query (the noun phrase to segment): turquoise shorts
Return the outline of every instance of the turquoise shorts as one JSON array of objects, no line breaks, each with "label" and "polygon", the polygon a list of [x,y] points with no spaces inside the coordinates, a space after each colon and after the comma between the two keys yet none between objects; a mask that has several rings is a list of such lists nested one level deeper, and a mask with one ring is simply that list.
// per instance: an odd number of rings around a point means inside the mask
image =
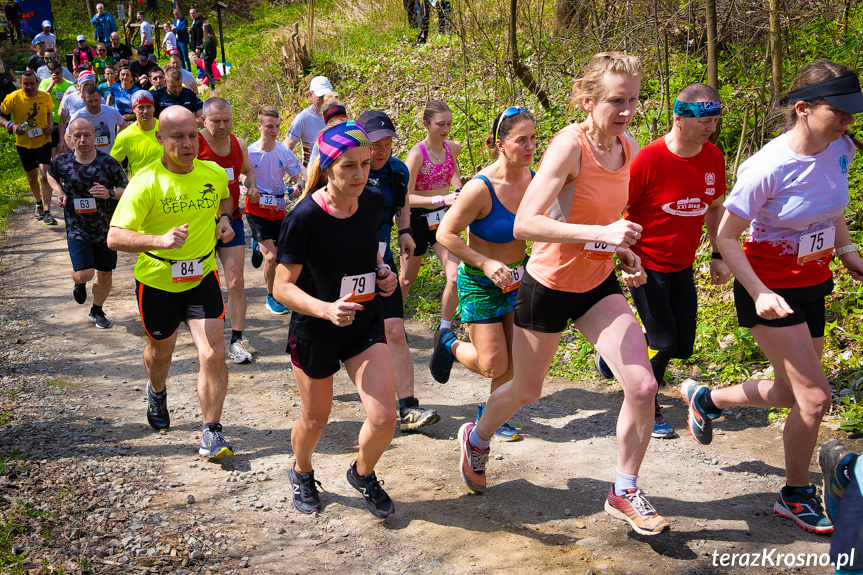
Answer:
[{"label": "turquoise shorts", "polygon": [[[518,292],[517,288],[506,293],[484,274],[482,270],[462,261],[457,272],[457,289],[459,297],[459,309],[462,322],[471,323],[493,323],[497,321],[502,321],[503,316],[514,310]],[[527,262],[527,258],[519,262],[508,266],[513,269]]]}]

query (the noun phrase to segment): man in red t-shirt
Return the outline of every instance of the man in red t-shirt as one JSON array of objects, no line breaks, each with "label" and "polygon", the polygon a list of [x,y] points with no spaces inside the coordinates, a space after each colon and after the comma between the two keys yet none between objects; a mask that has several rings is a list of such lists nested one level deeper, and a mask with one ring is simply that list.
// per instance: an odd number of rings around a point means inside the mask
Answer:
[{"label": "man in red t-shirt", "polygon": [[[712,250],[710,274],[715,285],[729,281],[730,273],[714,244],[722,213],[726,186],[724,157],[719,149],[707,140],[716,129],[721,116],[720,94],[706,84],[694,83],[684,88],[675,101],[673,125],[671,131],[643,148],[632,163],[628,206],[625,218],[643,227],[642,238],[630,248],[640,257],[648,282],[629,290],[645,329],[651,364],[657,383],[662,384],[667,365],[672,358],[685,359],[691,356],[696,333],[697,297],[693,276],[693,265],[705,223]],[[653,438],[673,438],[676,431],[664,420],[657,400]],[[611,373],[598,355],[597,367],[604,376],[611,377]]]},{"label": "man in red t-shirt", "polygon": [[217,241],[216,252],[223,265],[228,291],[228,298],[226,308],[232,331],[228,356],[237,364],[250,363],[253,358],[242,337],[246,313],[246,298],[244,287],[245,238],[242,214],[239,208],[241,178],[247,194],[255,202],[259,197],[253,168],[250,162],[246,142],[232,134],[232,107],[224,98],[212,97],[205,101],[202,111],[203,128],[199,133],[200,150],[197,159],[213,161],[224,168],[228,176],[228,185],[232,201],[232,227],[235,235],[230,242]]}]

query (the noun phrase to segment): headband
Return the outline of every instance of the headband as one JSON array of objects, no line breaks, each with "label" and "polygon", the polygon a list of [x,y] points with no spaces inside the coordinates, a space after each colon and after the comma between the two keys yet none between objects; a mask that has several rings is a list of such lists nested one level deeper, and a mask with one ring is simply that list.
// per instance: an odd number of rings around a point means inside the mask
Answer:
[{"label": "headband", "polygon": [[329,123],[329,121],[338,116],[345,117],[347,116],[345,107],[341,105],[335,104],[326,109],[322,114],[325,122]]},{"label": "headband", "polygon": [[789,103],[793,104],[797,102],[824,99],[839,110],[848,113],[857,113],[863,110],[863,96],[858,76],[852,73],[789,92],[788,97]]},{"label": "headband", "polygon": [[675,99],[673,111],[674,115],[693,118],[712,117],[721,115],[722,105],[720,101],[711,101],[688,103]]},{"label": "headband", "polygon": [[154,99],[152,95],[149,91],[145,90],[138,90],[132,95],[131,100],[132,107],[133,109],[139,105],[146,105],[144,104],[154,105]]},{"label": "headband", "polygon": [[339,157],[345,152],[351,149],[362,146],[371,146],[366,133],[360,124],[354,121],[347,121],[325,129],[319,134],[317,142],[320,153],[320,169],[325,170]]}]

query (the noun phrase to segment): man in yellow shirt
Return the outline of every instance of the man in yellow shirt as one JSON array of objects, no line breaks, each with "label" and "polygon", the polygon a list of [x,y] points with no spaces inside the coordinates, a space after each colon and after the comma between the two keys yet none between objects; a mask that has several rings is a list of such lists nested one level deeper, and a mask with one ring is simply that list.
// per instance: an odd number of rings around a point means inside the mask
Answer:
[{"label": "man in yellow shirt", "polygon": [[156,137],[159,127],[159,121],[154,118],[155,109],[152,93],[141,89],[132,96],[132,105],[136,118],[136,122],[118,133],[110,155],[121,162],[127,158],[131,175],[135,175],[140,169],[152,163],[162,157],[163,149]]},{"label": "man in yellow shirt", "polygon": [[180,322],[186,321],[198,351],[199,366],[198,391],[203,423],[199,454],[212,459],[234,455],[222,432],[220,421],[228,380],[224,346],[224,307],[214,254],[216,240],[230,241],[234,234],[231,224],[232,203],[225,171],[212,162],[197,160],[198,146],[197,123],[193,114],[181,106],[172,106],[163,112],[157,137],[164,150],[160,159],[140,169],[131,180],[117,206],[107,238],[109,248],[139,254],[135,268],[136,292],[140,315],[149,340],[143,354],[147,375],[148,423],[155,430],[167,430],[171,424],[167,404],[166,382]]},{"label": "man in yellow shirt", "polygon": [[49,94],[38,90],[38,78],[32,70],[27,70],[21,73],[21,88],[7,95],[0,106],[0,113],[12,120],[3,119],[5,129],[16,137],[16,150],[27,177],[28,184],[36,202],[35,217],[47,225],[58,225],[50,211],[52,190],[47,181],[47,169],[51,159],[51,135],[55,127],[52,113],[54,102]]}]

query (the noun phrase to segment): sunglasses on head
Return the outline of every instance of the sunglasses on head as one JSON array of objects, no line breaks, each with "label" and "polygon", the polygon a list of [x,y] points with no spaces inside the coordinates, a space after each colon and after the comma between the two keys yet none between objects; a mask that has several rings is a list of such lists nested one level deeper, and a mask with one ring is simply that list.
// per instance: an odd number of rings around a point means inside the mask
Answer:
[{"label": "sunglasses on head", "polygon": [[501,115],[498,119],[497,124],[494,135],[495,141],[498,139],[498,135],[499,131],[501,125],[504,120],[517,114],[520,112],[528,113],[526,109],[520,106],[514,106],[506,109]]}]

